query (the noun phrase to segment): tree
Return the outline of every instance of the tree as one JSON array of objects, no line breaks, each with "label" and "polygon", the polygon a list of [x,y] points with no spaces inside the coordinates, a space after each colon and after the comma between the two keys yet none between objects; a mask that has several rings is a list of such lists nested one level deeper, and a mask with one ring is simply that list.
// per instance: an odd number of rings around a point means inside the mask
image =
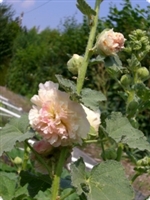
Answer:
[{"label": "tree", "polygon": [[50,79],[56,82],[55,74],[61,74],[67,77],[72,77],[71,73],[67,69],[67,62],[74,52],[78,52],[82,55],[85,49],[88,36],[88,33],[83,29],[83,25],[78,24],[74,19],[67,19],[59,30],[52,30],[48,28],[39,33],[37,29],[33,28],[25,32],[20,33],[17,37],[14,42],[13,49],[13,56],[10,64],[10,68],[8,72],[7,81],[7,86],[12,90],[23,95],[30,96],[34,94],[37,90],[38,84],[45,81]]},{"label": "tree", "polygon": [[11,6],[3,4],[0,4],[0,67],[1,73],[0,80],[0,85],[4,85],[5,83],[5,78],[9,64],[10,60],[12,56],[12,48],[14,40],[21,29],[18,23],[14,20],[13,19],[14,11],[13,11]]}]

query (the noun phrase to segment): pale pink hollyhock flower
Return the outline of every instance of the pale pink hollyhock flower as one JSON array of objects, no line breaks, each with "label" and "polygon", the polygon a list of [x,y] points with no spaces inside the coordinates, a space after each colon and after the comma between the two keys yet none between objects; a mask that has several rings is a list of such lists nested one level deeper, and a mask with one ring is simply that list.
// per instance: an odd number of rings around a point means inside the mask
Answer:
[{"label": "pale pink hollyhock flower", "polygon": [[100,118],[101,114],[100,115],[100,110],[95,111],[91,110],[83,105],[81,104],[84,110],[87,115],[87,118],[90,124],[94,129],[97,133],[98,132],[99,126],[101,122]]},{"label": "pale pink hollyhock flower", "polygon": [[77,103],[70,100],[69,95],[65,92],[58,90],[58,84],[54,83],[48,80],[45,84],[39,84],[39,88],[38,95],[34,95],[30,100],[35,104],[29,113],[29,120],[30,124],[33,128],[35,130],[43,137],[43,139],[48,141],[51,145],[56,147],[61,145],[63,146],[70,145],[73,143],[77,143],[82,144],[82,138],[86,138],[89,131],[90,127],[88,120],[86,119],[86,115],[81,105]]},{"label": "pale pink hollyhock flower", "polygon": [[96,45],[97,51],[100,52],[105,53],[103,54],[110,56],[108,55],[113,55],[115,54],[124,48],[124,43],[126,39],[124,38],[123,34],[122,34],[118,32],[114,32],[113,29],[107,30],[107,29],[102,32],[102,33],[98,35]]}]

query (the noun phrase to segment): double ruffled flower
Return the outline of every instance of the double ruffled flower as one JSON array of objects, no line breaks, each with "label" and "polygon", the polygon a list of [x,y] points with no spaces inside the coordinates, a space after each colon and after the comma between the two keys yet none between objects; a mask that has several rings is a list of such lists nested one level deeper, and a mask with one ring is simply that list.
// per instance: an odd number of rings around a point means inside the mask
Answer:
[{"label": "double ruffled flower", "polygon": [[96,45],[97,51],[101,53],[101,51],[104,55],[108,56],[116,54],[118,52],[124,48],[124,44],[126,39],[125,40],[124,35],[118,32],[114,32],[113,29],[107,30],[107,29],[105,30],[101,33],[98,35]]},{"label": "double ruffled flower", "polygon": [[63,146],[70,145],[73,143],[77,143],[82,144],[82,138],[86,138],[88,133],[90,129],[90,125],[86,117],[84,110],[81,105],[77,103],[70,100],[69,95],[65,92],[58,90],[58,84],[54,83],[48,80],[45,84],[39,84],[39,88],[38,95],[34,95],[31,99],[34,105],[32,109],[30,110],[29,115],[29,121],[32,128],[40,134],[44,140],[48,141],[52,146],[56,147],[61,145]]}]

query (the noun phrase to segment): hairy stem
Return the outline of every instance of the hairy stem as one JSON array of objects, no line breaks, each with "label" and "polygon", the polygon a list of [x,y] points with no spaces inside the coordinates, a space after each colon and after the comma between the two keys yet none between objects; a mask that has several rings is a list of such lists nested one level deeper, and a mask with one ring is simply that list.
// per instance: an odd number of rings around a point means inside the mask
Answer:
[{"label": "hairy stem", "polygon": [[77,92],[79,95],[83,86],[86,73],[88,64],[89,62],[90,56],[91,58],[91,54],[90,50],[92,49],[94,40],[95,38],[98,21],[98,18],[100,6],[100,3],[103,1],[101,0],[96,0],[95,7],[96,15],[94,17],[93,22],[90,33],[86,49],[85,53],[84,58],[81,69],[80,69],[77,81]]},{"label": "hairy stem", "polygon": [[29,158],[28,157],[29,154],[27,150],[28,145],[27,145],[25,141],[24,146],[24,155],[23,159],[22,170],[26,170],[27,163]]},{"label": "hairy stem", "polygon": [[122,157],[123,149],[124,148],[122,143],[119,143],[118,146],[117,152],[117,156],[116,160],[119,161],[120,161]]},{"label": "hairy stem", "polygon": [[59,197],[59,191],[60,179],[61,175],[65,160],[66,160],[66,156],[68,152],[68,151],[67,147],[63,147],[60,153],[60,156],[56,167],[56,171],[55,173],[53,182],[52,187],[52,195],[51,200],[57,200]]}]

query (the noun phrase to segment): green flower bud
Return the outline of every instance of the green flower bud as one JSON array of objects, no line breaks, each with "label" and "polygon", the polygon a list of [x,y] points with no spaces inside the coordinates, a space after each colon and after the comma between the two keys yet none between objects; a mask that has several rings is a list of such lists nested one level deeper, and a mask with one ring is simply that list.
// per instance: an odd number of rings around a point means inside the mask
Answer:
[{"label": "green flower bud", "polygon": [[135,114],[137,110],[139,105],[138,101],[134,100],[130,102],[127,107],[127,112],[130,117],[133,117]]},{"label": "green flower bud", "polygon": [[82,65],[83,60],[84,58],[83,57],[78,55],[79,54],[74,54],[71,59],[67,62],[68,69],[72,74],[77,75],[79,70]]},{"label": "green flower bud", "polygon": [[132,80],[131,76],[127,74],[126,74],[122,76],[120,80],[121,84],[125,87],[129,86],[131,84]]},{"label": "green flower bud", "polygon": [[137,72],[138,77],[143,81],[147,79],[149,76],[149,71],[146,67],[142,67],[138,69]]},{"label": "green flower bud", "polygon": [[111,149],[104,150],[106,151],[102,153],[101,156],[104,160],[115,160],[117,158],[117,154],[116,150],[111,148]]},{"label": "green flower bud", "polygon": [[18,165],[22,164],[22,159],[21,158],[17,156],[14,160],[14,162],[13,160],[14,164]]}]

